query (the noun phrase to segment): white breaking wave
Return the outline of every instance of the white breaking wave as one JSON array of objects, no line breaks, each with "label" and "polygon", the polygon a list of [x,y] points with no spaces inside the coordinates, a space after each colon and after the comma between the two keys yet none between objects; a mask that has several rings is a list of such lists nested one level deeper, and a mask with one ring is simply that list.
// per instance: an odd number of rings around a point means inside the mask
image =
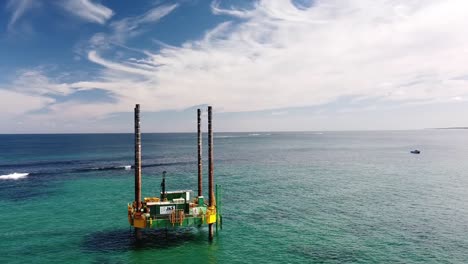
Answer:
[{"label": "white breaking wave", "polygon": [[131,165],[127,165],[123,166],[124,169],[127,170],[131,170]]},{"label": "white breaking wave", "polygon": [[0,175],[0,180],[16,180],[25,178],[30,174],[28,173],[11,173],[13,174],[4,175]]}]

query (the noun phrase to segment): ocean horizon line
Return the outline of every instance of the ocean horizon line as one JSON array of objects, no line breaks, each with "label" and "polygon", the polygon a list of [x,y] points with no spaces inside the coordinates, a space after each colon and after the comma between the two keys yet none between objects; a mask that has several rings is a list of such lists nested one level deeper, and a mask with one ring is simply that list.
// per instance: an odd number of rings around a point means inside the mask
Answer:
[{"label": "ocean horizon line", "polygon": [[[468,127],[449,127],[445,128],[429,128],[407,129],[381,129],[343,130],[289,130],[275,130],[267,131],[269,130],[255,131],[224,131],[214,132],[214,134],[229,133],[308,133],[341,132],[387,132],[410,131],[433,130],[445,130],[468,129]],[[41,133],[4,133],[0,132],[0,135],[88,135],[111,134],[134,134],[134,132],[75,132]],[[192,132],[184,131],[176,131],[174,132],[142,132],[142,134],[196,134],[196,131]],[[202,131],[203,133],[207,133],[207,131]]]}]

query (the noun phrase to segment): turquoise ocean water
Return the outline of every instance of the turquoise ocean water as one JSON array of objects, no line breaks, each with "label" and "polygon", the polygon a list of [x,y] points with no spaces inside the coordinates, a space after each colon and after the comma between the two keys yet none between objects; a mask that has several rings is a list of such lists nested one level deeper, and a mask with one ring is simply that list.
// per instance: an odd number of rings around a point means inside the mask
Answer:
[{"label": "turquoise ocean water", "polygon": [[[123,166],[133,164],[133,134],[41,135],[0,135],[0,263],[332,263],[468,263],[468,130],[423,130],[390,132],[215,133],[215,182],[223,186],[223,229],[212,243],[208,242],[206,228],[182,229],[166,233],[158,231],[147,232],[141,244],[135,242],[127,220],[127,203],[133,201],[133,170],[125,170]],[[196,189],[196,134],[143,134],[143,196],[152,196],[159,191],[162,171],[168,171],[168,189]],[[421,155],[409,154],[411,149],[421,149]]]}]

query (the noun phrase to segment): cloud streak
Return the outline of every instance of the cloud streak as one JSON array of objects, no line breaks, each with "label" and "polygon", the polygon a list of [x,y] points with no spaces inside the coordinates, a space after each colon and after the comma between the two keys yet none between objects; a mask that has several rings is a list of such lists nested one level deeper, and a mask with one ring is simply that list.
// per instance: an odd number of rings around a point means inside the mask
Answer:
[{"label": "cloud streak", "polygon": [[112,35],[106,38],[117,43],[124,43],[128,39],[136,36],[142,33],[141,26],[146,24],[158,22],[161,19],[169,14],[178,7],[178,4],[173,4],[171,5],[166,5],[158,6],[149,10],[144,14],[139,16],[131,17],[126,18],[112,23],[111,26],[113,33]]},{"label": "cloud streak", "polygon": [[31,0],[9,0],[6,6],[6,9],[11,12],[11,17],[8,23],[8,30],[12,30],[13,27],[16,22],[19,21],[22,16],[29,10],[38,5],[37,1]]},{"label": "cloud streak", "polygon": [[77,16],[86,21],[101,24],[103,24],[113,16],[113,11],[109,8],[101,4],[93,2],[90,0],[68,0],[61,2],[62,7],[69,12]]},{"label": "cloud streak", "polygon": [[110,26],[112,32],[110,34],[100,33],[95,34],[90,40],[90,44],[92,48],[101,49],[108,49],[114,44],[121,45],[125,43],[128,39],[135,37],[141,34],[145,31],[142,26],[153,23],[157,22],[175,10],[179,5],[177,4],[173,4],[171,5],[163,5],[155,7],[146,12],[146,13],[139,16],[128,17],[111,23]]}]

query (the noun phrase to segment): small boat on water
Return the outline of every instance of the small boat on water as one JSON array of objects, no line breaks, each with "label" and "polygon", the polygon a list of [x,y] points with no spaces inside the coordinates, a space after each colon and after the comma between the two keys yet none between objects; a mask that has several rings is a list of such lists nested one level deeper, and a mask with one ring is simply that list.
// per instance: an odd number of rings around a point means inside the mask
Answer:
[{"label": "small boat on water", "polygon": [[416,154],[420,154],[420,151],[416,149],[416,150],[409,151],[411,152],[409,153]]}]

